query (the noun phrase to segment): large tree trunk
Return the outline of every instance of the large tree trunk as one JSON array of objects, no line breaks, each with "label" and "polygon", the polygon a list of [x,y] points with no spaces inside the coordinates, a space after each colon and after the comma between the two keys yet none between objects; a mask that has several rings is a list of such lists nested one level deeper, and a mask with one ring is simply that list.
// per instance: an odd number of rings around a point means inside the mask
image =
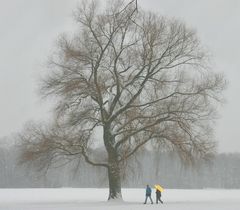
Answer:
[{"label": "large tree trunk", "polygon": [[121,184],[120,169],[118,163],[114,161],[110,160],[109,161],[108,175],[109,183],[109,195],[108,200],[114,199],[118,199],[122,200],[121,188]]},{"label": "large tree trunk", "polygon": [[108,153],[108,165],[109,165],[108,169],[109,189],[109,195],[108,200],[117,199],[118,199],[122,200],[121,187],[121,181],[120,168],[119,164],[117,151],[114,147],[115,140],[110,131],[110,125],[106,125],[104,128],[104,142],[106,149]]}]

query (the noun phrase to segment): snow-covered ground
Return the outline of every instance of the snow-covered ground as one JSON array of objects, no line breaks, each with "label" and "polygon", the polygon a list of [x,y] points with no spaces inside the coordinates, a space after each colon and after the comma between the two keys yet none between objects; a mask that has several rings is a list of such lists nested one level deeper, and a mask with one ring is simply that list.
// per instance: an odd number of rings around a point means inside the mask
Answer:
[{"label": "snow-covered ground", "polygon": [[[123,189],[123,195],[125,202],[121,203],[117,202],[105,202],[109,191],[106,189],[82,189],[62,188],[60,189],[0,189],[0,209],[3,210],[75,210],[120,210],[120,209],[129,210],[159,209],[164,210],[198,210],[202,209],[213,210],[236,210],[240,209],[240,190],[217,190],[213,189],[197,190],[165,190],[162,197],[164,204],[152,204],[143,205],[144,197],[144,189]],[[155,194],[153,193],[153,198],[155,202]]]}]

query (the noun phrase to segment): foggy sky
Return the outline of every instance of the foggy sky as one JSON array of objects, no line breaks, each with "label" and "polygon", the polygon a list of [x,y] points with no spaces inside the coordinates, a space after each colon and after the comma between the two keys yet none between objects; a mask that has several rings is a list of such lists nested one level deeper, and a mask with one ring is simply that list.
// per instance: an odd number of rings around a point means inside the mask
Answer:
[{"label": "foggy sky", "polygon": [[[51,114],[50,107],[51,101],[46,102],[42,101],[37,93],[38,83],[39,78],[46,69],[44,65],[47,60],[47,56],[51,54],[57,37],[63,32],[73,32],[75,26],[72,17],[72,12],[79,1],[75,0],[13,0],[9,1],[5,0],[0,0],[0,107],[0,138],[21,130],[25,122],[29,120],[46,120]],[[240,152],[240,143],[239,139],[240,133],[239,123],[240,109],[239,88],[240,90],[240,71],[238,68],[240,65],[240,1],[234,0],[138,0],[140,6],[145,9],[154,11],[160,14],[178,18],[185,22],[189,26],[195,28],[202,42],[204,47],[208,48],[212,56],[213,69],[224,73],[228,79],[229,85],[225,94],[227,102],[224,106],[219,108],[221,117],[217,122],[216,127],[216,138],[219,142],[219,152]]]}]

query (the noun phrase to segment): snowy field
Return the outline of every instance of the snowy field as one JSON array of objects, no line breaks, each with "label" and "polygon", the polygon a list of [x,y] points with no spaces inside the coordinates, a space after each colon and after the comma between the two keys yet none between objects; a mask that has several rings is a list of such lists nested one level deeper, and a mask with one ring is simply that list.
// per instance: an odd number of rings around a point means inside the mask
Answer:
[{"label": "snowy field", "polygon": [[[106,189],[82,189],[62,188],[60,189],[0,189],[0,209],[3,210],[75,210],[120,210],[120,209],[129,210],[159,209],[164,210],[201,210],[205,209],[210,210],[236,210],[240,209],[240,190],[217,190],[213,189],[199,190],[165,190],[162,197],[164,204],[152,204],[143,205],[145,189],[123,189],[124,203],[112,202],[105,202],[109,191]],[[153,198],[155,202],[155,193],[153,193]]]}]

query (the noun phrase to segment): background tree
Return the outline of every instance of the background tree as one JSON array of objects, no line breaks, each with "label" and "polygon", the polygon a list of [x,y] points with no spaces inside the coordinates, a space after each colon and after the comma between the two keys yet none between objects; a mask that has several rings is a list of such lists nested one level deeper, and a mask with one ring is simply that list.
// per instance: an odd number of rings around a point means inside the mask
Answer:
[{"label": "background tree", "polygon": [[[216,108],[221,99],[221,93],[225,86],[225,82],[222,76],[211,71],[207,64],[208,58],[206,53],[201,46],[195,31],[187,27],[182,22],[140,10],[137,5],[137,0],[133,0],[128,3],[121,1],[113,1],[100,11],[96,1],[88,2],[83,2],[74,15],[79,28],[78,32],[72,36],[62,35],[58,43],[58,49],[52,56],[48,71],[40,86],[43,96],[54,96],[56,100],[55,115],[54,122],[46,126],[30,126],[20,135],[24,143],[23,161],[31,160],[38,161],[39,166],[46,167],[57,161],[61,156],[67,160],[73,158],[82,158],[89,164],[106,168],[109,181],[109,199],[121,198],[121,175],[128,159],[132,157],[140,148],[147,145],[159,149],[165,148],[175,150],[184,161],[191,160],[195,157],[206,157],[214,151],[215,145],[212,139],[212,129],[216,116]],[[94,154],[93,148],[100,145],[104,145],[105,149],[101,154]]]}]

